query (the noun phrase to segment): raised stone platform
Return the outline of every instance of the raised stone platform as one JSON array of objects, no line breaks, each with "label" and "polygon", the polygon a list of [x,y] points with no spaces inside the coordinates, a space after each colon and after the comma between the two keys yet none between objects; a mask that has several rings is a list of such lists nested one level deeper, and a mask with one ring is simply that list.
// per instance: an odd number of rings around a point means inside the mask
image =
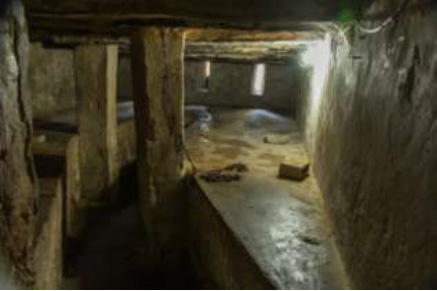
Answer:
[{"label": "raised stone platform", "polygon": [[[339,289],[347,287],[347,282],[331,239],[331,231],[323,209],[323,202],[319,188],[311,175],[302,182],[278,179],[279,167],[284,158],[307,159],[304,143],[293,120],[270,111],[253,109],[194,108],[186,117],[192,120],[187,130],[187,145],[188,151],[199,173],[191,183],[189,194],[189,207],[192,244],[192,253],[197,263],[199,272],[211,288],[228,289]],[[222,168],[235,163],[240,163],[247,167],[248,171],[240,174],[240,178],[231,182],[207,182],[201,178],[203,172]],[[288,142],[279,144],[265,143],[265,136],[273,133],[288,136]]]}]

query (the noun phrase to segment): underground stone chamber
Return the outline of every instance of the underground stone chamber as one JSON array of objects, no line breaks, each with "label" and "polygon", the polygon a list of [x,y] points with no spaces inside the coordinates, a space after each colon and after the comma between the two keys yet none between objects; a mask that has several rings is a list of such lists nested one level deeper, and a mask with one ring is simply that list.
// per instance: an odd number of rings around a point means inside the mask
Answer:
[{"label": "underground stone chamber", "polygon": [[245,1],[138,1],[74,1],[8,0],[0,5],[0,250],[0,279],[3,288],[62,289],[432,289],[436,287],[436,205],[435,96],[437,78],[436,5],[429,0],[308,1],[298,4],[283,0],[272,3]]}]

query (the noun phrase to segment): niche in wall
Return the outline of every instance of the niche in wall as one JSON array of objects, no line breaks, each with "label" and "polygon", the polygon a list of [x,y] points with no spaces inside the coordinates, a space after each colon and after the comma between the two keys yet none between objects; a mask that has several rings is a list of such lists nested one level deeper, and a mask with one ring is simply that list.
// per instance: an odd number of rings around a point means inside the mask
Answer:
[{"label": "niche in wall", "polygon": [[200,65],[199,70],[200,70],[199,73],[200,78],[199,79],[199,86],[198,88],[199,92],[208,92],[210,88],[210,84],[211,66],[211,62],[209,61],[205,61]]},{"label": "niche in wall", "polygon": [[251,90],[252,95],[257,96],[262,96],[264,95],[265,87],[266,65],[264,63],[260,63],[255,65],[253,72],[253,74]]}]

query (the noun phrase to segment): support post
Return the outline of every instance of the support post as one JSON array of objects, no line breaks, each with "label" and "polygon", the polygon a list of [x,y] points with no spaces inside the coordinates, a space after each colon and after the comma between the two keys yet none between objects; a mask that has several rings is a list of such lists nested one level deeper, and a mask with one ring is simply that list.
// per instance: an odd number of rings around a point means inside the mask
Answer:
[{"label": "support post", "polygon": [[117,117],[116,96],[118,49],[118,45],[86,45],[75,48],[75,59],[77,90],[77,113],[80,144],[80,160],[82,191],[82,197],[87,201],[103,201],[114,199],[117,192],[117,185],[119,170],[117,152]]},{"label": "support post", "polygon": [[132,41],[132,67],[137,135],[139,192],[143,215],[149,240],[151,255],[155,261],[164,264],[177,264],[182,254],[186,233],[184,209],[183,173],[184,161],[183,138],[184,73],[183,66],[184,42],[183,32],[178,29],[152,27],[138,30],[134,33]]}]

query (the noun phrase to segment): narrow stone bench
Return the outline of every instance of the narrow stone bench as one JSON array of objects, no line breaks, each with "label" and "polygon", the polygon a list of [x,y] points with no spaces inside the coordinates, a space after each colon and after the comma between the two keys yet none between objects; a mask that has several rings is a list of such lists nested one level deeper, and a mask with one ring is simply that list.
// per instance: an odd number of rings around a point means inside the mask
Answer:
[{"label": "narrow stone bench", "polygon": [[247,174],[242,177],[240,181],[209,183],[198,176],[191,182],[188,195],[189,207],[189,219],[192,255],[202,277],[211,288],[226,289],[343,289],[347,283],[337,254],[330,238],[329,228],[324,226],[321,208],[310,196],[310,188],[302,187],[301,183],[280,180],[270,177]]},{"label": "narrow stone bench", "polygon": [[[76,114],[76,109],[74,108],[34,120],[35,128],[39,130],[34,135],[50,133],[49,142],[62,143],[69,142],[70,136],[74,136],[78,145],[78,152],[80,155],[78,159],[81,174],[80,181],[81,205],[90,204],[95,205],[101,203],[106,203],[117,198],[119,193],[118,188],[119,179],[124,177],[126,181],[120,181],[125,184],[129,183],[137,156],[136,149],[136,138],[133,102],[121,102],[117,104],[117,117],[116,142],[111,141],[104,148],[111,151],[111,156],[115,153],[115,161],[111,157],[111,163],[105,159],[91,153],[95,150],[95,137],[87,135],[80,131]],[[104,179],[104,175],[100,174],[105,171],[109,167],[116,167],[110,172],[113,174],[110,183]],[[106,181],[100,183],[95,182],[102,179]],[[103,198],[101,199],[92,199],[94,196]],[[91,197],[86,197],[88,192],[92,194]],[[94,185],[93,189],[89,189],[90,185]]]},{"label": "narrow stone bench", "polygon": [[48,178],[39,179],[39,191],[40,195],[39,206],[39,210],[37,218],[35,242],[35,263],[36,277],[35,288],[40,290],[43,289],[60,289],[62,282],[63,257],[62,220],[63,213],[62,209],[63,199],[63,194],[62,177]]},{"label": "narrow stone bench", "polygon": [[66,236],[70,238],[76,238],[80,229],[80,199],[81,201],[80,188],[79,145],[79,138],[77,134],[57,132],[53,131],[35,131],[34,136],[34,140],[32,143],[32,150],[35,162],[37,173],[40,178],[44,178],[58,176],[62,176],[65,195],[65,226]]}]

